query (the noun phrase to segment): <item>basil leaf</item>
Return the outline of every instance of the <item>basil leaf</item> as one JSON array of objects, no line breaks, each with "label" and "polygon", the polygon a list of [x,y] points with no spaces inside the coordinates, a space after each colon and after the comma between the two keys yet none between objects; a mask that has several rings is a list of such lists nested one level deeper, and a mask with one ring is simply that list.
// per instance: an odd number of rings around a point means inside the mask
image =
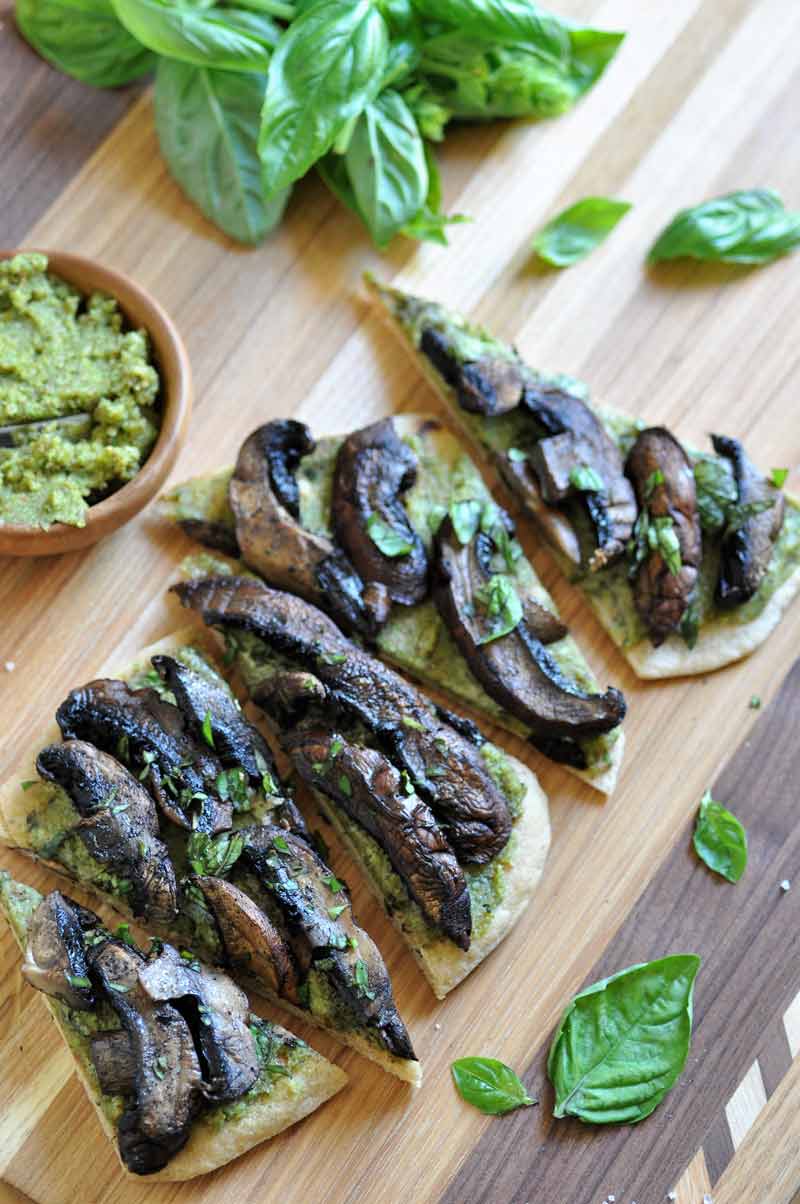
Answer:
[{"label": "basil leaf", "polygon": [[483,636],[478,642],[482,644],[491,642],[508,634],[516,628],[523,616],[522,604],[510,578],[502,574],[494,574],[489,580],[487,584],[476,591],[476,597],[492,621],[489,633]]},{"label": "basil leaf", "polygon": [[413,547],[412,542],[401,532],[396,531],[383,520],[376,513],[372,513],[367,520],[366,527],[371,540],[383,555],[393,558],[410,553]]},{"label": "basil leaf", "polygon": [[680,212],[664,230],[651,248],[648,259],[651,263],[685,257],[717,262],[758,265],[767,263],[800,246],[800,212],[787,212],[778,193],[768,189],[736,191]]},{"label": "basil leaf", "polygon": [[17,0],[15,14],[18,27],[29,44],[50,63],[70,76],[95,87],[117,87],[128,83],[154,69],[156,60],[153,55],[138,42],[118,20],[109,0]]},{"label": "basil leaf", "polygon": [[382,17],[369,0],[320,0],[296,19],[283,34],[270,64],[259,142],[265,191],[270,197],[301,176],[328,151],[346,124],[358,116],[376,95],[380,87],[388,53],[388,33]]},{"label": "basil leaf", "polygon": [[156,129],[163,154],[174,178],[204,215],[232,238],[247,244],[259,243],[279,222],[288,199],[288,189],[265,202],[261,182],[261,165],[257,147],[260,106],[266,82],[265,75],[198,68],[172,59],[161,59],[158,66],[154,96]]},{"label": "basil leaf", "polygon": [[648,540],[651,550],[659,552],[671,574],[676,576],[680,571],[682,565],[679,542],[672,518],[668,516],[662,516],[651,519],[648,529]]},{"label": "basil leaf", "polygon": [[244,837],[234,832],[225,832],[213,837],[205,833],[193,831],[189,835],[186,848],[188,861],[195,874],[202,875],[223,876],[228,873],[240,856],[244,847]]},{"label": "basil leaf", "polygon": [[693,845],[698,856],[711,870],[734,883],[739,881],[747,865],[748,848],[746,831],[738,819],[722,805],[713,800],[708,790],[701,801],[693,837]]},{"label": "basil leaf", "polygon": [[455,534],[462,545],[469,543],[475,536],[479,528],[484,507],[483,501],[476,499],[463,499],[451,503],[449,514]]},{"label": "basil leaf", "polygon": [[346,159],[349,176],[359,209],[377,246],[382,249],[415,217],[425,202],[428,191],[428,172],[424,144],[414,119],[400,94],[392,90],[386,90],[364,110],[357,122],[347,150]]},{"label": "basil leaf", "polygon": [[544,226],[533,240],[533,249],[541,260],[555,267],[566,267],[580,261],[601,244],[631,207],[630,203],[601,197],[588,197],[567,208]]},{"label": "basil leaf", "polygon": [[773,468],[769,479],[771,484],[777,489],[782,489],[789,474],[789,469],[784,467],[782,468]]},{"label": "basil leaf", "polygon": [[591,1124],[634,1123],[643,1119],[654,1110],[677,1080],[688,1056],[692,1025],[692,991],[701,959],[693,955],[674,955],[649,963],[632,966],[583,990],[573,999],[566,1010],[556,1032],[548,1060],[548,1074],[555,1090],[555,1118],[571,1115]]},{"label": "basil leaf", "polygon": [[199,66],[240,71],[266,71],[270,58],[271,42],[255,36],[248,28],[238,29],[236,9],[208,9],[171,3],[167,0],[112,0],[115,12],[126,29],[143,45],[161,55]]},{"label": "basil leaf", "polygon": [[702,456],[696,460],[694,467],[697,507],[703,531],[713,535],[717,533],[726,525],[728,509],[737,502],[738,492],[730,462],[722,457]]},{"label": "basil leaf", "polygon": [[763,498],[754,501],[742,503],[737,502],[728,507],[726,514],[728,531],[734,531],[744,526],[748,520],[773,508],[776,502],[776,498]]},{"label": "basil leaf", "polygon": [[602,492],[605,487],[602,477],[592,467],[585,465],[576,465],[570,470],[569,481],[574,487],[583,492]]},{"label": "basil leaf", "polygon": [[481,1057],[466,1057],[451,1063],[451,1071],[457,1091],[462,1098],[485,1114],[496,1115],[507,1113],[519,1107],[535,1105],[538,1101],[527,1093],[520,1079],[507,1065],[496,1059]]}]

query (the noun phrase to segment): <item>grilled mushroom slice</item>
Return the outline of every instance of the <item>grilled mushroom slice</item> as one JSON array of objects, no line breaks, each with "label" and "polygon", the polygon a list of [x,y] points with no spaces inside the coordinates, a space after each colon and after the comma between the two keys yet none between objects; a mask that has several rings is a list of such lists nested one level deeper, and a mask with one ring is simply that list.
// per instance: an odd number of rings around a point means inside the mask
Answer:
[{"label": "grilled mushroom slice", "polygon": [[61,1000],[70,1007],[80,1010],[90,1010],[95,1000],[89,978],[82,924],[76,907],[57,891],[53,891],[41,901],[28,928],[28,938],[22,973],[27,982],[36,989]]},{"label": "grilled mushroom slice", "polygon": [[136,1080],[136,1065],[129,1036],[124,1029],[100,1031],[90,1036],[90,1054],[101,1090],[103,1094],[129,1096],[134,1094]]},{"label": "grilled mushroom slice", "polygon": [[677,541],[678,563],[668,563],[660,549],[644,546],[634,570],[633,592],[636,608],[647,628],[654,646],[660,645],[667,636],[678,629],[694,595],[702,553],[702,540],[693,467],[681,444],[664,427],[653,427],[640,432],[628,456],[626,470],[634,485],[640,514],[636,531],[641,533],[641,545],[648,537],[643,525],[658,531],[658,524],[665,524]]},{"label": "grilled mushroom slice", "polygon": [[444,379],[456,392],[459,405],[466,411],[492,417],[506,413],[519,405],[526,386],[532,378],[531,372],[513,349],[505,349],[505,355],[498,346],[493,353],[485,351],[473,358],[463,358],[457,354],[453,340],[443,329],[429,325],[422,329],[419,348]]},{"label": "grilled mushroom slice", "polygon": [[139,982],[146,995],[155,1003],[173,1002],[188,1022],[193,1035],[203,1074],[203,1095],[215,1104],[237,1099],[251,1087],[260,1074],[260,1063],[254,1037],[248,1026],[249,1006],[246,995],[227,975],[184,956],[170,944],[164,944],[161,953],[147,960],[139,972]]},{"label": "grilled mushroom slice", "polygon": [[379,843],[429,924],[465,950],[469,948],[471,929],[471,906],[466,881],[454,854],[428,806],[418,796],[411,785],[404,782],[399,771],[380,752],[351,743],[338,731],[313,723],[290,732],[282,742],[304,780],[335,800],[339,807]]},{"label": "grilled mushroom slice", "polygon": [[220,799],[216,785],[222,765],[205,742],[194,737],[177,706],[161,699],[153,688],[135,689],[116,679],[98,679],[72,692],[59,708],[56,716],[63,738],[88,740],[106,752],[124,759],[145,782],[162,811],[179,826],[204,832],[215,832],[231,827],[232,805]]},{"label": "grilled mushroom slice", "polygon": [[745,511],[735,523],[729,522],[722,540],[720,573],[715,598],[721,606],[731,608],[744,603],[756,593],[768,569],[774,546],[783,524],[785,505],[783,494],[766,479],[751,462],[740,442],[726,436],[712,435],[712,443],[717,454],[731,461],[738,493],[737,504]]},{"label": "grilled mushroom slice", "polygon": [[[332,492],[332,511],[336,537],[364,581],[384,585],[391,600],[406,606],[422,601],[427,591],[427,555],[422,540],[411,525],[401,497],[414,484],[417,474],[417,459],[410,447],[398,437],[392,419],[385,419],[351,434],[342,444],[337,455]],[[395,539],[408,549],[398,554],[387,549],[386,539]],[[381,537],[376,536],[374,525],[378,523]]]},{"label": "grilled mushroom slice", "polygon": [[139,976],[146,960],[137,951],[117,940],[107,940],[89,950],[90,966],[101,982],[105,996],[119,1016],[128,1038],[135,1067],[133,1100],[118,1121],[119,1150],[126,1166],[136,1174],[145,1174],[160,1170],[189,1139],[192,1120],[202,1100],[202,1075],[190,1028],[176,1007],[164,1002],[154,1002],[141,984]]},{"label": "grilled mushroom slice", "polygon": [[82,817],[74,830],[92,857],[131,882],[131,906],[135,915],[161,923],[170,923],[177,916],[177,887],[174,870],[166,845],[160,840],[158,821],[153,801],[136,779],[115,759],[84,741],[69,740],[48,746],[41,751],[36,762],[37,771],[44,779],[55,782],[65,791]]},{"label": "grilled mushroom slice", "polygon": [[240,830],[246,844],[233,876],[241,876],[240,864],[249,869],[265,896],[265,904],[279,911],[296,964],[304,980],[313,969],[322,972],[334,993],[359,1026],[375,1029],[386,1049],[396,1057],[417,1060],[407,1031],[397,1011],[387,970],[375,943],[353,920],[346,893],[325,864],[303,840],[267,824]]},{"label": "grilled mushroom slice", "polygon": [[[184,604],[198,611],[209,625],[253,632],[277,651],[288,655],[321,682],[327,691],[325,706],[335,711],[342,708],[352,717],[364,722],[411,777],[438,819],[447,824],[449,841],[460,860],[477,863],[488,861],[503,849],[508,839],[511,822],[507,802],[495,784],[474,745],[438,718],[434,706],[420,691],[348,639],[327,616],[299,598],[269,588],[250,578],[219,577],[182,583],[172,587]],[[435,775],[426,771],[427,766],[436,766]]]},{"label": "grilled mushroom slice", "polygon": [[277,995],[298,1003],[296,976],[291,953],[281,934],[269,918],[243,891],[227,880],[211,876],[196,876],[192,880],[202,892],[213,914],[220,932],[227,960],[231,967],[268,986]]},{"label": "grilled mushroom slice", "polygon": [[346,628],[372,636],[387,619],[389,611],[389,600],[384,589],[376,587],[366,590],[354,567],[328,539],[305,530],[300,524],[296,482],[292,488],[292,471],[301,455],[314,447],[310,432],[299,423],[292,424],[295,449],[302,448],[294,458],[288,455],[286,422],[273,422],[256,429],[242,445],[229,489],[229,500],[236,519],[236,534],[241,553],[247,564],[278,586],[290,590],[319,605],[327,605]]}]

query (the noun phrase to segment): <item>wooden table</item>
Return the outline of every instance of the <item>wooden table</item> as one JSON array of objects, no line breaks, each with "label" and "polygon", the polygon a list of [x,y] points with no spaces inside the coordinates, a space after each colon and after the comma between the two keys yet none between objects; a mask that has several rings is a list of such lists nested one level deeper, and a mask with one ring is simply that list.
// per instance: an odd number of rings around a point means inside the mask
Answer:
[{"label": "wooden table", "polygon": [[[680,1203],[788,1204],[800,1189],[800,1064],[791,1060],[800,1048],[800,841],[796,832],[800,669],[785,679],[798,648],[798,607],[752,659],[704,679],[646,686],[636,680],[571,588],[558,581],[545,551],[534,547],[535,561],[602,677],[623,687],[629,700],[627,757],[617,792],[608,803],[506,737],[502,741],[534,765],[551,800],[554,842],[543,885],[528,913],[499,951],[444,1004],[437,1004],[382,916],[357,885],[356,909],[383,949],[425,1069],[425,1086],[416,1094],[318,1034],[311,1039],[351,1073],[350,1089],[301,1125],[227,1169],[185,1188],[124,1182],[37,997],[19,989],[18,961],[5,931],[0,940],[0,1167],[7,1182],[42,1204],[241,1200],[477,1204],[592,1204],[605,1198],[654,1204],[676,1187]],[[800,459],[797,389],[800,256],[753,272],[679,265],[649,273],[642,262],[651,239],[679,207],[737,186],[771,185],[800,206],[797,112],[800,6],[793,0],[564,0],[564,12],[631,33],[606,78],[570,116],[543,125],[496,125],[454,133],[442,155],[447,201],[475,221],[453,228],[449,251],[399,244],[382,260],[369,250],[360,229],[313,180],[298,189],[281,231],[260,250],[242,250],[212,229],[181,196],[158,156],[149,95],[136,89],[98,94],[66,80],[35,59],[6,19],[0,35],[0,244],[75,249],[131,273],[172,311],[188,343],[196,379],[196,412],[175,479],[230,461],[245,431],[270,416],[294,414],[324,432],[363,422],[390,409],[434,408],[433,397],[369,312],[357,285],[364,267],[472,312],[515,341],[534,363],[585,377],[598,395],[699,441],[713,428],[742,437],[763,466],[797,465]],[[188,544],[147,513],[91,552],[43,562],[3,562],[0,577],[0,763],[5,774],[68,688],[168,631],[179,619],[163,595]],[[702,953],[694,1043],[686,1072],[659,1112],[636,1129],[604,1132],[553,1120],[542,1057],[561,1008],[584,982],[638,960],[684,949]],[[580,196],[623,196],[636,206],[601,250],[582,265],[558,275],[530,265],[528,242],[541,221]],[[689,854],[689,825],[703,790],[718,780],[716,791],[750,825],[751,866],[736,888],[714,880]],[[460,1103],[448,1080],[451,1060],[474,1053],[492,1054],[518,1068],[541,1107],[493,1121]],[[47,877],[6,854],[1,861],[40,886]],[[795,876],[797,888],[783,895],[778,883]]]}]

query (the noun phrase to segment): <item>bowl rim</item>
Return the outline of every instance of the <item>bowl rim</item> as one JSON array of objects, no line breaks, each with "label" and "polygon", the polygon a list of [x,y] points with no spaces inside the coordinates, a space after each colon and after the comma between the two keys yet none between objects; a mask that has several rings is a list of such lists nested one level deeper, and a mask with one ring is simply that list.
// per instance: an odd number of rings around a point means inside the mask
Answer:
[{"label": "bowl rim", "polygon": [[[0,522],[0,540],[5,543],[39,541],[56,545],[64,541],[75,542],[87,547],[94,540],[87,538],[93,526],[106,525],[116,512],[129,510],[131,518],[145,506],[167,477],[185,436],[192,399],[192,377],[188,352],[175,324],[158,300],[146,289],[126,274],[94,258],[71,252],[33,247],[22,247],[12,250],[0,247],[0,263],[21,254],[42,254],[48,258],[48,269],[87,296],[94,292],[106,292],[115,299],[130,326],[146,329],[150,339],[150,351],[159,379],[162,392],[162,412],[158,435],[150,453],[133,478],[106,498],[88,508],[84,526],[57,522],[45,527]],[[120,294],[133,293],[141,305],[146,320],[133,321]],[[176,368],[176,378],[172,389],[168,389],[163,362],[166,348],[171,348]],[[104,282],[86,286],[85,278],[87,274]],[[109,525],[107,534],[115,528]]]}]

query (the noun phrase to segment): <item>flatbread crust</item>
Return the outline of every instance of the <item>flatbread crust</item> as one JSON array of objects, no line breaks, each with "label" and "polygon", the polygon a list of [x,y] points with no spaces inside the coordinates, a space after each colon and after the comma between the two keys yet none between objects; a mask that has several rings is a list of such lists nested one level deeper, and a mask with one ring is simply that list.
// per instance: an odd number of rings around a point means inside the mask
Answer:
[{"label": "flatbread crust", "polygon": [[[62,739],[55,721],[22,757],[17,777],[0,786],[0,844],[13,848],[52,870],[55,874],[69,882],[75,881],[60,864],[37,855],[31,850],[27,820],[33,808],[31,796],[20,788],[19,780],[36,780],[35,759],[42,747]],[[339,1041],[376,1063],[387,1072],[414,1086],[420,1086],[422,1079],[421,1063],[399,1058],[378,1047],[359,1033],[328,1026],[273,993],[260,981],[235,975],[250,991],[259,994],[280,1008],[328,1032]],[[128,677],[135,665],[148,663],[153,655],[168,655],[189,644],[203,652],[215,666],[219,667],[220,641],[216,634],[199,626],[187,626],[142,650],[127,665],[107,664],[100,670],[99,676]],[[86,890],[105,901],[126,918],[138,922],[128,907],[120,900],[93,889],[89,883],[80,883]],[[151,931],[164,939],[172,940],[169,928],[151,924]]]},{"label": "flatbread crust", "polygon": [[[800,566],[774,593],[760,615],[747,623],[737,624],[715,619],[702,627],[691,650],[680,636],[672,635],[657,649],[647,639],[629,647],[621,645],[605,615],[603,598],[587,597],[600,622],[638,676],[644,679],[659,679],[707,673],[735,662],[747,656],[764,642],[779,622],[783,613],[800,590]],[[390,310],[391,288],[385,288],[369,276],[365,281],[367,289],[377,304],[380,317],[411,356],[418,369],[444,404],[462,436],[497,479],[508,502],[517,510],[521,508],[538,524],[537,507],[522,505],[506,488],[493,454],[480,444],[463,419],[455,395],[412,344],[402,325]],[[603,789],[595,780],[589,782],[598,789]],[[547,531],[539,527],[546,539]]]}]

